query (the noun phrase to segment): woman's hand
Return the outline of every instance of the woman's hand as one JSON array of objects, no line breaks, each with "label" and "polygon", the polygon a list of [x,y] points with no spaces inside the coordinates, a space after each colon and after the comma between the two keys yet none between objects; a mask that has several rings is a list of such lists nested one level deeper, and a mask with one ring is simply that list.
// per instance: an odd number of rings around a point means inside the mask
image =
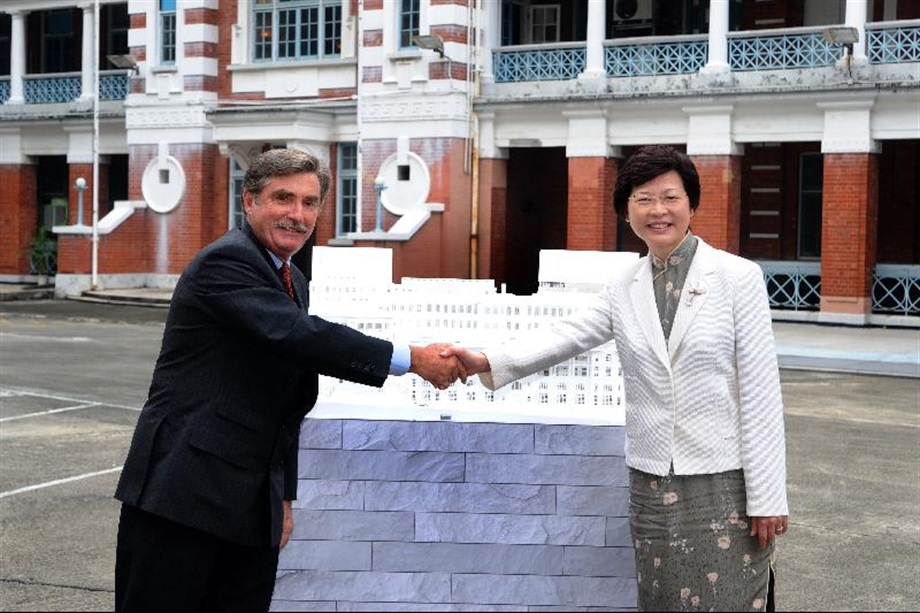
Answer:
[{"label": "woman's hand", "polygon": [[764,548],[773,540],[775,536],[785,534],[788,529],[788,516],[762,516],[760,517],[751,517],[751,536],[758,536],[760,547]]},{"label": "woman's hand", "polygon": [[454,345],[444,348],[439,355],[444,358],[456,357],[465,369],[467,376],[490,371],[491,367],[487,357],[483,352],[475,352],[467,348]]}]

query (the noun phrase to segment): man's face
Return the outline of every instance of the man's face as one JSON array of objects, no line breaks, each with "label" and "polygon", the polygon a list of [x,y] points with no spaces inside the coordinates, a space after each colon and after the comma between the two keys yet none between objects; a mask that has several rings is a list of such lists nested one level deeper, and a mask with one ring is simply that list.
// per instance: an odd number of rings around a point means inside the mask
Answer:
[{"label": "man's face", "polygon": [[303,247],[314,230],[316,221],[321,207],[319,181],[315,173],[300,173],[291,175],[272,177],[258,195],[244,191],[243,199],[244,209],[249,224],[262,244],[282,260],[286,260]]}]

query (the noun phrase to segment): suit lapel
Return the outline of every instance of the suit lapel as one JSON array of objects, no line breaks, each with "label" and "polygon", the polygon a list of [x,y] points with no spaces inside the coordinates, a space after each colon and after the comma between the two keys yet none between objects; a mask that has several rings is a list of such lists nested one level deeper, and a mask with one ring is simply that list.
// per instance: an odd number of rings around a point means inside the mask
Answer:
[{"label": "suit lapel", "polygon": [[692,323],[710,295],[710,278],[714,271],[713,250],[706,244],[700,240],[684,284],[668,343],[668,352],[669,360],[673,358]]},{"label": "suit lapel", "polygon": [[670,362],[660,321],[653,288],[651,273],[651,263],[646,257],[641,262],[630,289],[630,300],[641,328],[650,346],[655,354],[666,367],[670,368]]},{"label": "suit lapel", "polygon": [[292,274],[295,287],[296,301],[297,303],[302,309],[307,310],[309,305],[309,284],[305,277],[297,266],[292,264]]}]

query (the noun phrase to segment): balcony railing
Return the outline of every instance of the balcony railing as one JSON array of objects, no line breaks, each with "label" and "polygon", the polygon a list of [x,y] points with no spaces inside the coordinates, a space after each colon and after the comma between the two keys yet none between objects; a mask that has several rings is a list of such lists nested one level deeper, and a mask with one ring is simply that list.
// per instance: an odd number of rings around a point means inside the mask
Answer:
[{"label": "balcony railing", "polygon": [[26,104],[40,104],[69,102],[78,99],[81,93],[81,75],[78,73],[58,74],[28,75],[23,78],[23,93]]},{"label": "balcony railing", "polygon": [[[82,77],[80,73],[57,73],[53,74],[27,75],[23,77],[23,96],[26,104],[43,104],[66,103],[76,100],[80,97],[82,88]],[[127,97],[129,84],[129,75],[123,71],[100,72],[100,88],[99,99],[103,101],[123,100]],[[10,77],[2,77],[0,81],[0,103],[5,103],[10,97]]]},{"label": "balcony railing", "polygon": [[129,91],[129,75],[122,73],[100,73],[100,100],[125,100]]},{"label": "balcony railing", "polygon": [[920,315],[920,265],[902,265],[878,264],[874,270],[872,292],[873,312],[909,315]]},{"label": "balcony railing", "polygon": [[696,73],[706,64],[708,52],[708,43],[705,35],[686,36],[649,39],[645,38],[636,38],[605,43],[605,57],[606,75],[616,77],[645,76]]},{"label": "balcony railing", "polygon": [[[842,47],[825,41],[821,26],[735,32],[728,33],[728,61],[731,70],[737,72],[818,68],[834,66],[843,53]],[[708,45],[706,35],[649,37],[609,40],[604,42],[605,68],[608,77],[613,78],[696,73],[705,66],[708,58]],[[525,45],[496,48],[493,52],[493,73],[497,83],[568,80],[577,78],[585,69],[586,44],[582,41],[548,45]],[[870,23],[866,25],[867,55],[871,64],[888,64],[920,62],[920,20]]]},{"label": "balcony railing", "polygon": [[904,22],[878,22],[866,25],[867,56],[871,64],[890,64],[912,62],[920,62],[920,19]]},{"label": "balcony railing", "polygon": [[[771,308],[791,310],[818,310],[820,306],[821,272],[819,262],[780,261],[759,261],[763,272]],[[872,298],[872,313],[916,316],[920,314],[920,265],[905,265],[877,264],[873,275]]]},{"label": "balcony railing", "polygon": [[778,30],[760,30],[752,32],[729,33],[728,50],[729,65],[733,71],[792,69],[833,66],[841,54],[841,47],[827,42],[819,28],[789,28]]},{"label": "balcony railing", "polygon": [[528,45],[512,47],[506,47],[501,51],[493,52],[494,72],[496,82],[518,82],[574,79],[585,70],[585,62],[586,48],[583,42],[550,46],[542,45]]},{"label": "balcony railing", "polygon": [[798,310],[817,310],[820,306],[820,262],[780,261],[759,262],[763,272],[771,308]]}]

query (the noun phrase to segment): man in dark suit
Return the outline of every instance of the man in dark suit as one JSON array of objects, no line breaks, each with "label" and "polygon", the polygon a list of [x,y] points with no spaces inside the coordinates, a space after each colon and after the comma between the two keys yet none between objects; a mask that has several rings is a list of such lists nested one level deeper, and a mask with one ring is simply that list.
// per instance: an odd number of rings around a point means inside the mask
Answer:
[{"label": "man in dark suit", "polygon": [[280,549],[286,545],[293,528],[291,501],[296,498],[298,441],[302,421],[317,400],[318,374],[380,387],[389,374],[417,373],[442,389],[467,374],[456,359],[440,357],[440,345],[402,347],[308,314],[308,285],[302,273],[288,263],[310,236],[331,184],[330,170],[313,155],[297,150],[270,150],[251,163],[244,180],[243,199],[246,222],[202,250],[188,265],[175,288],[147,401],[142,409],[115,496],[122,504],[116,555],[115,610],[269,610]]}]

